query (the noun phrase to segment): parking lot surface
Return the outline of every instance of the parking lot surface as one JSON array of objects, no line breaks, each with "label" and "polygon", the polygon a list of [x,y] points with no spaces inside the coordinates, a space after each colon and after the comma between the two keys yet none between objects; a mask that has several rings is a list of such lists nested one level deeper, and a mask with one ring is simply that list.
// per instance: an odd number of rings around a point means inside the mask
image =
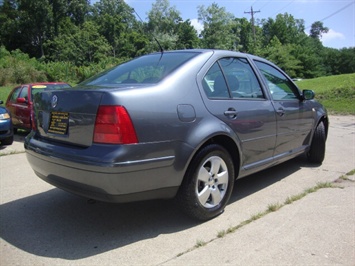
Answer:
[{"label": "parking lot surface", "polygon": [[[223,214],[212,220],[202,223],[190,219],[178,211],[170,200],[152,201],[123,204],[94,203],[55,188],[36,177],[26,160],[23,145],[25,134],[17,135],[13,145],[0,148],[0,265],[180,265],[314,265],[355,265],[355,185],[354,174],[338,179],[355,168],[355,118],[351,116],[331,116],[329,133],[325,162],[320,166],[312,165],[302,156],[267,170],[242,179],[236,182],[232,197]],[[322,188],[312,193],[307,193],[300,199],[284,205],[285,200],[327,181],[334,185],[330,188]],[[269,213],[249,223],[245,222],[268,210],[272,206],[282,206],[278,210]],[[231,230],[243,224],[238,230]]]}]

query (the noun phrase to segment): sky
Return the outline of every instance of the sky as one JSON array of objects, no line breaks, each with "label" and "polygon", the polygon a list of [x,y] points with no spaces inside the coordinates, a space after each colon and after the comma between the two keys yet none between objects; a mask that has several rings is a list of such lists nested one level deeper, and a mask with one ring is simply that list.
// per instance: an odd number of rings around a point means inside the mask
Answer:
[{"label": "sky", "polygon": [[[227,12],[232,13],[235,17],[240,18],[244,17],[250,20],[251,15],[244,12],[250,12],[252,7],[254,11],[261,11],[254,14],[254,20],[271,18],[275,19],[277,14],[282,14],[286,13],[290,14],[296,19],[303,19],[305,22],[306,32],[308,35],[313,22],[318,21],[323,22],[323,26],[329,28],[328,33],[323,35],[321,40],[324,46],[339,49],[344,48],[355,47],[355,0],[224,0],[220,1],[216,0],[212,1],[207,0],[203,1],[195,0],[170,0],[170,6],[175,8],[181,13],[181,17],[185,20],[190,19],[196,29],[201,30],[201,26],[198,21],[198,6],[203,5],[207,7],[216,2],[221,7],[225,7]],[[146,20],[148,12],[152,9],[152,4],[156,2],[155,0],[125,0],[126,3],[136,10],[136,11],[143,20]],[[97,2],[99,0],[91,0],[91,3]]]}]

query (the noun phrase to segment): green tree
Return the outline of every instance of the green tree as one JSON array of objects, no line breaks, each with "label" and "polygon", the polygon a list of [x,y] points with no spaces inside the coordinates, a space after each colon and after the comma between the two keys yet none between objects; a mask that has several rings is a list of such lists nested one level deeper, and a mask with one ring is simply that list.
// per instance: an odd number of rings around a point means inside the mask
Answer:
[{"label": "green tree", "polygon": [[95,23],[99,26],[99,31],[106,39],[112,48],[112,56],[115,57],[125,56],[129,55],[135,56],[135,53],[132,54],[132,48],[129,52],[124,49],[128,46],[127,42],[131,41],[136,37],[130,36],[135,30],[135,26],[137,26],[137,21],[132,13],[133,11],[124,1],[118,0],[100,0],[99,2],[95,3],[92,9],[92,18]]},{"label": "green tree", "polygon": [[343,74],[348,73],[355,73],[355,47],[349,47],[351,48],[346,48],[340,49],[339,72]]},{"label": "green tree", "polygon": [[239,45],[240,49],[238,49],[242,52],[254,54],[260,54],[259,50],[262,48],[262,42],[261,44],[262,36],[262,32],[261,28],[256,25],[254,26],[255,32],[255,40],[254,37],[252,23],[245,18],[236,18],[237,24],[238,29],[239,27],[239,40],[240,38]]},{"label": "green tree", "polygon": [[90,0],[67,0],[65,1],[68,7],[67,11],[67,15],[75,25],[82,25],[86,20],[90,11]]},{"label": "green tree", "polygon": [[282,44],[275,35],[267,47],[263,49],[263,54],[261,55],[276,64],[286,72],[292,77],[297,77],[299,72],[302,68],[301,63],[302,62],[292,55],[294,51],[295,47],[291,44],[282,45]]},{"label": "green tree", "polygon": [[321,43],[319,47],[319,43],[314,41],[311,37],[306,37],[298,44],[288,44],[293,46],[292,54],[296,59],[300,61],[300,65],[302,66],[301,70],[297,72],[296,77],[307,78],[312,78],[321,76],[325,75],[326,71],[324,67],[323,58],[324,58],[323,51]]},{"label": "green tree", "polygon": [[58,37],[59,31],[59,25],[63,19],[68,18],[77,26],[83,24],[87,17],[89,13],[90,9],[90,0],[49,0],[49,4],[51,5],[53,15],[53,19],[54,35]]},{"label": "green tree", "polygon": [[45,56],[43,46],[44,42],[52,37],[53,31],[52,23],[53,21],[53,16],[52,9],[50,5],[48,0],[39,0],[35,1],[29,0],[21,0],[20,3],[19,9],[21,13],[21,23],[20,28],[22,32],[23,37],[23,47],[27,47],[23,51],[28,52],[31,56],[40,57]]},{"label": "green tree", "polygon": [[175,29],[176,25],[182,21],[180,13],[175,6],[171,7],[169,0],[156,0],[156,2],[152,4],[152,9],[149,11],[148,16],[149,21],[148,24],[148,29],[154,31],[158,31],[160,32],[174,34],[176,30]]},{"label": "green tree", "polygon": [[[50,39],[53,31],[52,24],[53,15],[51,7],[48,0],[39,0],[35,1],[29,0],[5,0],[4,4],[1,8],[1,39],[3,44],[5,44],[6,48],[10,50],[20,49],[24,52],[29,54],[32,57],[39,57],[44,56],[43,44],[46,40]],[[10,37],[11,42],[3,40],[7,37]]]},{"label": "green tree", "polygon": [[58,36],[59,32],[59,25],[62,19],[66,18],[68,13],[68,8],[67,1],[65,0],[50,0],[50,3],[52,7],[53,13],[53,22],[54,32],[54,36]]},{"label": "green tree", "polygon": [[304,24],[304,20],[300,19],[295,19],[292,15],[286,14],[278,14],[275,20],[271,18],[261,21],[262,26],[263,38],[263,46],[267,46],[271,40],[275,37],[283,44],[299,43],[299,40],[305,36],[304,30],[305,30]]},{"label": "green tree", "polygon": [[311,25],[310,36],[312,38],[317,39],[319,40],[322,36],[323,33],[327,33],[329,30],[328,28],[323,26],[323,22],[317,21]]},{"label": "green tree", "polygon": [[332,48],[326,47],[324,49],[324,59],[323,57],[326,73],[328,75],[336,75],[341,74],[340,69],[340,63],[341,65],[340,59],[341,61],[340,54],[341,54],[340,50]]},{"label": "green tree", "polygon": [[219,7],[217,3],[213,3],[213,4],[207,7],[206,9],[204,5],[198,7],[198,18],[203,24],[204,28],[201,33],[202,41],[202,46],[205,48],[211,48],[233,50],[238,50],[239,47],[237,47],[239,42],[238,33],[236,32],[237,28],[237,22],[235,19],[234,15],[226,11],[225,7]]},{"label": "green tree", "polygon": [[20,48],[20,43],[18,37],[20,37],[18,33],[19,23],[18,16],[19,18],[19,13],[17,9],[18,5],[16,0],[4,0],[3,4],[0,7],[0,45],[4,45],[6,49],[10,51],[15,49]]},{"label": "green tree", "polygon": [[[70,23],[72,21],[67,20],[66,24],[71,25],[71,32],[69,33],[61,34],[52,41],[47,43],[51,52],[51,60],[56,61],[67,61],[71,62],[77,66],[88,65],[92,63],[97,63],[107,58],[110,54],[110,50],[111,48],[107,41],[99,32],[97,25],[90,21],[84,22],[82,26],[76,26]],[[63,26],[66,26],[65,22]]]},{"label": "green tree", "polygon": [[180,13],[175,6],[171,7],[169,0],[156,0],[148,14],[148,22],[146,25],[147,30],[151,35],[151,41],[147,48],[147,52],[155,51],[159,49],[157,42],[153,39],[159,40],[158,41],[164,50],[191,48],[198,44],[197,32],[191,24],[189,20],[185,21],[182,20]]},{"label": "green tree", "polygon": [[198,37],[196,29],[191,25],[191,20],[187,20],[183,22],[178,22],[180,23],[176,26],[177,28],[177,32],[178,38],[177,42],[176,49],[187,49],[198,48],[199,46],[200,41]]}]

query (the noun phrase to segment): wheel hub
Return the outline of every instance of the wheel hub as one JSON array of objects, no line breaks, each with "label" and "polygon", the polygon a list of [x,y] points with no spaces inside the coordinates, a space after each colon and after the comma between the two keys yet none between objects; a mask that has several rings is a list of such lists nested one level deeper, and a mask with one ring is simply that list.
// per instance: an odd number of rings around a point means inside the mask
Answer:
[{"label": "wheel hub", "polygon": [[198,199],[202,205],[206,208],[212,208],[218,205],[223,199],[227,189],[228,185],[228,171],[225,163],[221,157],[216,156],[212,156],[206,160],[204,164],[201,166],[198,177],[198,181],[196,185],[196,191]]}]

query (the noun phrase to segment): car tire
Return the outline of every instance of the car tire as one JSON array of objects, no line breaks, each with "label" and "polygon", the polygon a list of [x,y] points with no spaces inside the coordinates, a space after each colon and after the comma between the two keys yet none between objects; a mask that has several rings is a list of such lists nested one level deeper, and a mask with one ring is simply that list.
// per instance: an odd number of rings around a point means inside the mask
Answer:
[{"label": "car tire", "polygon": [[183,181],[176,197],[177,203],[181,210],[191,217],[203,221],[208,220],[217,216],[223,212],[225,207],[229,200],[232,192],[235,178],[233,162],[230,155],[226,149],[219,145],[215,144],[211,144],[201,149],[193,159],[186,173]]},{"label": "car tire", "polygon": [[308,160],[312,163],[321,164],[323,161],[325,156],[326,142],[326,138],[325,127],[323,122],[319,123],[314,133],[310,149],[307,154]]},{"label": "car tire", "polygon": [[4,138],[1,142],[2,145],[11,145],[13,142],[13,136],[12,136],[10,137],[9,137],[5,139]]}]

